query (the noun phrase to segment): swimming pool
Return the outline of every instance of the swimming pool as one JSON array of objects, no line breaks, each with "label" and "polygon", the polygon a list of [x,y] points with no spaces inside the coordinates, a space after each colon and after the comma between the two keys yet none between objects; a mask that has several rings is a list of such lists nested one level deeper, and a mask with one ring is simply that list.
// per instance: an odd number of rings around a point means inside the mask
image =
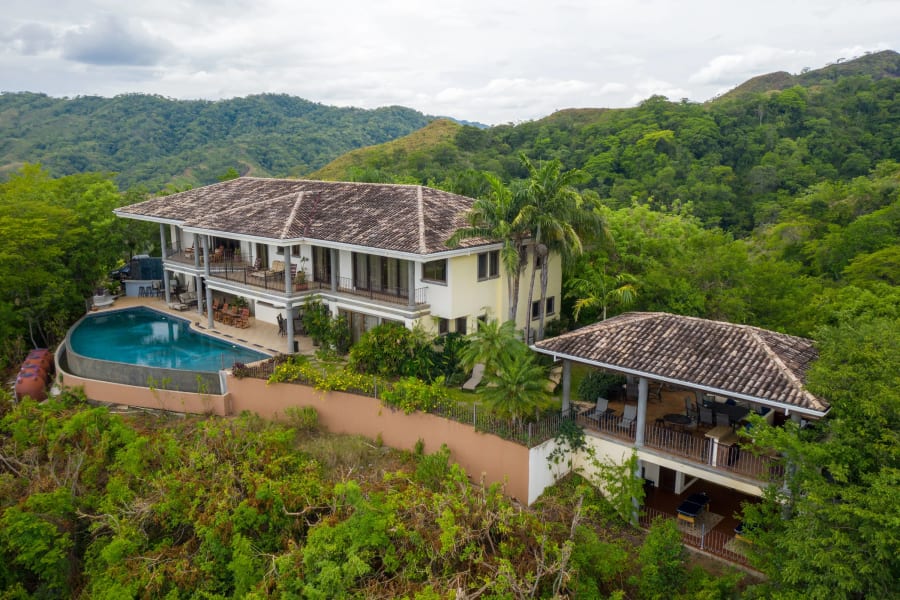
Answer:
[{"label": "swimming pool", "polygon": [[136,307],[127,309],[88,315],[70,332],[69,341],[71,350],[79,355],[99,360],[166,369],[173,369],[207,373],[229,368],[236,362],[248,363],[267,358],[269,355],[190,330],[188,321],[144,307]]}]

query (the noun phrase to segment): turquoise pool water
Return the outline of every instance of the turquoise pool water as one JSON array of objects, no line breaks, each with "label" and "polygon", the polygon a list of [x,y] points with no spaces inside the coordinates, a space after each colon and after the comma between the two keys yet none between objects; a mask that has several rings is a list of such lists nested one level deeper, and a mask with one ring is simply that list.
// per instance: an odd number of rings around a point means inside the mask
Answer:
[{"label": "turquoise pool water", "polygon": [[101,360],[154,367],[216,373],[219,369],[229,368],[236,362],[246,363],[268,358],[268,355],[234,344],[192,331],[189,327],[188,321],[146,308],[139,307],[87,316],[70,334],[70,343],[73,351],[84,356]]}]

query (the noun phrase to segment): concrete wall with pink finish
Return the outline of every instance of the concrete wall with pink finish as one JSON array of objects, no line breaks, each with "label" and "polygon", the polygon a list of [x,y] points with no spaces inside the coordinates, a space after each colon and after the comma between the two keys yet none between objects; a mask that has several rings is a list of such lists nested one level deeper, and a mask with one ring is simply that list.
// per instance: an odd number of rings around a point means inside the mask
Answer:
[{"label": "concrete wall with pink finish", "polygon": [[418,439],[426,441],[425,451],[430,453],[439,449],[442,443],[451,449],[451,459],[462,466],[473,481],[477,482],[484,478],[485,483],[505,483],[507,495],[523,503],[529,503],[529,448],[491,435],[477,432],[474,427],[432,415],[417,412],[409,415],[384,407],[377,399],[340,392],[320,392],[308,386],[289,384],[271,384],[252,378],[238,379],[228,375],[227,386],[231,408],[235,414],[247,409],[269,419],[283,418],[285,408],[293,406],[311,406],[317,410],[320,424],[329,431],[337,433],[355,434],[374,439],[380,435],[385,445],[395,448],[412,450]]},{"label": "concrete wall with pink finish", "polygon": [[59,372],[58,377],[59,384],[69,388],[82,387],[88,399],[111,404],[178,412],[224,416],[230,414],[228,395],[201,394],[126,385],[82,378],[68,373]]}]

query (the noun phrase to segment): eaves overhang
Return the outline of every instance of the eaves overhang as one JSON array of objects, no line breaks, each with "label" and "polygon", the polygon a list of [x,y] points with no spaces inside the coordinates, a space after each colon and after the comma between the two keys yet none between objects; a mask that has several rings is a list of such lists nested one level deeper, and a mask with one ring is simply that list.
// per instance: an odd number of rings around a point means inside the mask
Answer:
[{"label": "eaves overhang", "polygon": [[830,408],[824,412],[750,395],[678,379],[654,373],[624,367],[617,365],[580,357],[540,348],[535,345],[529,346],[533,351],[550,356],[555,360],[570,360],[575,362],[635,376],[673,384],[722,396],[748,401],[767,406],[784,410],[786,414],[795,413],[817,418],[825,417],[830,412]]}]

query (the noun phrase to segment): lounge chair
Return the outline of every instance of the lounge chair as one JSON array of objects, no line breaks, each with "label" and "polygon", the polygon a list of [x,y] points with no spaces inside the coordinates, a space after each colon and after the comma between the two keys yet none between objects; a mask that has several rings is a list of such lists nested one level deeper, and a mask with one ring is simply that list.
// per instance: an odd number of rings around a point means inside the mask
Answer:
[{"label": "lounge chair", "polygon": [[561,365],[554,365],[550,370],[548,377],[548,382],[546,386],[546,391],[549,393],[553,393],[559,385],[562,378],[563,369]]},{"label": "lounge chair", "polygon": [[595,408],[588,412],[586,416],[595,419],[601,419],[613,413],[613,409],[609,408],[609,400],[600,396],[597,400]]},{"label": "lounge chair", "polygon": [[183,293],[179,295],[179,301],[183,304],[189,307],[198,305],[198,298],[196,292],[189,291]]},{"label": "lounge chair", "polygon": [[636,421],[637,413],[637,406],[629,404],[624,406],[624,411],[622,420],[618,423],[618,427],[623,428],[629,428],[633,426]]},{"label": "lounge chair", "polygon": [[470,378],[462,386],[462,390],[474,391],[483,378],[485,366],[483,363],[477,363],[473,369]]}]

